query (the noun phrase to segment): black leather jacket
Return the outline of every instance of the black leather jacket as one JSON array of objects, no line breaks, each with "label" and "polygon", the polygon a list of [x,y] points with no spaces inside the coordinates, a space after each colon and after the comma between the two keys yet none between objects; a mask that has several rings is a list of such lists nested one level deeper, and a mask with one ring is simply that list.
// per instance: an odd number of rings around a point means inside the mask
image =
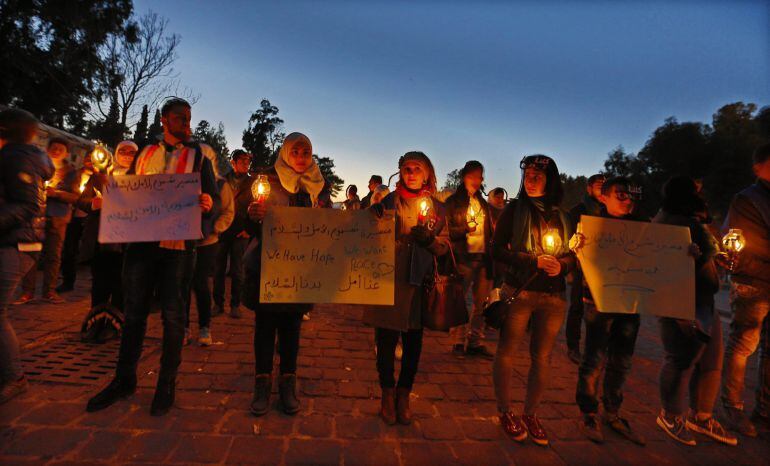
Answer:
[{"label": "black leather jacket", "polygon": [[9,143],[0,150],[0,247],[15,246],[19,243],[35,243],[43,241],[45,228],[45,181],[52,178],[54,171],[53,163],[47,155],[37,147],[26,144]]}]

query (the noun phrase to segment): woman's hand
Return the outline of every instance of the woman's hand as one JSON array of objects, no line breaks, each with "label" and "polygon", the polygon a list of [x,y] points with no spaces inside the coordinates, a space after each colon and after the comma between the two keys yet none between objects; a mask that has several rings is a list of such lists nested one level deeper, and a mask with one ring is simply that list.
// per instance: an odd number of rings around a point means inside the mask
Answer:
[{"label": "woman's hand", "polygon": [[265,202],[256,202],[256,201],[249,204],[247,212],[251,220],[259,222],[263,221],[267,211],[267,207]]},{"label": "woman's hand", "polygon": [[548,255],[542,255],[537,257],[537,268],[544,271],[548,276],[553,277],[558,276],[561,271],[561,264],[555,257]]},{"label": "woman's hand", "polygon": [[204,193],[199,195],[199,204],[203,213],[207,213],[212,210],[213,205],[213,201],[210,195]]},{"label": "woman's hand", "polygon": [[91,201],[91,210],[94,211],[100,210],[102,206],[102,198],[100,197],[93,197]]},{"label": "woman's hand", "polygon": [[732,271],[738,264],[739,259],[736,254],[732,259],[728,254],[724,252],[720,252],[714,258],[716,265],[728,271]]},{"label": "woman's hand", "polygon": [[433,242],[435,238],[435,233],[424,225],[419,225],[412,227],[411,231],[411,235],[414,240],[419,246],[426,247],[430,246]]}]

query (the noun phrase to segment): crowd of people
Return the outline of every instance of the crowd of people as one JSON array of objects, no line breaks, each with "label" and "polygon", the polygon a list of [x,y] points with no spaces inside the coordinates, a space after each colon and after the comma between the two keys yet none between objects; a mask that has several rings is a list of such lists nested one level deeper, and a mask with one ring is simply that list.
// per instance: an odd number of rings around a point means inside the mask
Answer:
[{"label": "crowd of people", "polygon": [[[551,355],[565,319],[569,359],[579,366],[575,392],[581,432],[592,441],[602,443],[606,427],[639,445],[646,444],[634,417],[622,411],[624,386],[630,374],[640,323],[640,315],[598,311],[576,255],[585,243],[579,227],[581,215],[686,226],[693,240],[689,252],[695,265],[695,320],[658,318],[664,354],[659,382],[661,407],[656,423],[670,437],[686,445],[696,445],[695,432],[732,446],[738,444],[737,434],[757,436],[756,424],[770,426],[770,144],[757,147],[752,161],[757,181],[734,197],[723,227],[742,229],[747,243],[739,258],[727,261],[707,223],[712,221],[697,182],[685,176],[672,177],[663,188],[663,203],[653,219],[637,212],[638,194],[629,179],[598,174],[588,178],[585,199],[569,211],[562,208],[563,188],[555,159],[538,153],[521,159],[521,187],[513,200],[502,187],[484,193],[484,165],[469,160],[460,172],[460,186],[443,201],[439,200],[434,165],[424,152],[409,151],[398,159],[398,178],[392,191],[377,174],[368,181],[368,194],[359,199],[357,186],[349,185],[341,209],[365,209],[379,217],[387,210],[395,213],[395,290],[393,306],[364,306],[363,323],[373,327],[381,397],[380,416],[387,425],[411,423],[410,394],[418,371],[423,342],[424,284],[439,262],[435,258],[452,254],[466,295],[467,323],[451,329],[451,355],[491,360],[500,425],[512,440],[549,445],[549,432],[538,416],[551,379]],[[21,305],[34,299],[38,261],[43,269],[43,299],[57,304],[74,285],[78,248],[89,229],[98,228],[104,186],[108,176],[199,173],[202,240],[120,244],[93,244],[91,307],[118,310],[122,318],[117,369],[111,382],[88,401],[87,411],[103,410],[137,390],[137,369],[152,301],[159,301],[163,326],[162,355],[151,415],[165,415],[174,403],[176,377],[184,345],[190,342],[191,298],[194,294],[198,316],[198,345],[212,344],[211,316],[224,313],[227,300],[230,318],[242,318],[242,304],[253,312],[255,377],[251,413],[261,417],[270,411],[275,351],[279,357],[277,384],[281,410],[292,415],[302,408],[296,391],[302,323],[313,304],[264,304],[259,298],[262,221],[273,207],[332,208],[331,187],[314,161],[311,139],[296,131],[286,136],[275,163],[259,175],[269,186],[269,197],[255,196],[251,154],[241,150],[232,152],[230,172],[218,173],[212,148],[191,139],[191,105],[182,99],[169,99],[161,109],[163,138],[140,147],[133,140],[118,143],[111,165],[98,167],[87,159],[80,169],[69,162],[67,141],[51,139],[47,154],[31,144],[38,120],[26,112],[11,108],[0,113],[0,403],[27,390],[18,343],[8,316],[10,303]],[[496,350],[485,346],[485,301],[491,289],[516,298],[506,301]],[[720,287],[719,267],[730,268],[732,317],[726,346],[714,298]],[[746,415],[743,397],[746,360],[761,345],[760,375],[754,412]],[[528,337],[530,363],[523,406],[514,404],[514,363],[520,343]],[[230,297],[226,299],[226,277],[230,277]],[[568,277],[572,282],[567,303]]]}]

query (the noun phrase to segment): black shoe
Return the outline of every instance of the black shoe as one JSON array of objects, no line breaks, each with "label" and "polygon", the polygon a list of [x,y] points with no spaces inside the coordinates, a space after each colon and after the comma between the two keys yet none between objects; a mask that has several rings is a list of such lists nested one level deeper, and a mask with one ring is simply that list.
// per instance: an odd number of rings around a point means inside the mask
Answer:
[{"label": "black shoe", "polygon": [[759,426],[764,429],[770,430],[770,416],[760,412],[759,410],[755,408],[752,413],[750,419],[754,423],[755,427]]},{"label": "black shoe", "polygon": [[296,374],[284,374],[280,376],[279,383],[279,392],[282,408],[286,414],[293,415],[300,411],[300,403],[296,396]]},{"label": "black shoe", "polygon": [[63,283],[54,289],[58,294],[69,292],[74,290],[74,285],[72,284],[66,283]]},{"label": "black shoe", "polygon": [[168,413],[168,412],[174,403],[175,395],[175,378],[159,378],[157,385],[155,394],[152,403],[150,413],[153,416],[162,416]]},{"label": "black shoe", "polygon": [[568,357],[570,361],[577,365],[580,365],[581,361],[581,355],[579,349],[568,349]]},{"label": "black shoe", "polygon": [[470,356],[477,356],[489,360],[493,360],[495,355],[491,352],[483,345],[477,345],[471,346],[469,345],[466,350],[466,354]]},{"label": "black shoe", "polygon": [[270,374],[260,374],[255,377],[255,385],[253,399],[250,406],[250,412],[256,416],[262,416],[268,412],[272,387],[272,383]]},{"label": "black shoe", "polygon": [[89,412],[95,412],[107,408],[119,400],[126,398],[134,393],[136,389],[136,377],[115,377],[104,389],[90,399],[87,404],[86,410]]}]

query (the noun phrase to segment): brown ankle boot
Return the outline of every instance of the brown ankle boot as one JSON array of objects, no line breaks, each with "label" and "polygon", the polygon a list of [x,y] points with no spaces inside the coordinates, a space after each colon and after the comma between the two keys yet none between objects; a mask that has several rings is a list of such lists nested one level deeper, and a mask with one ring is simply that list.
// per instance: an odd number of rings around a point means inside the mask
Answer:
[{"label": "brown ankle boot", "polygon": [[393,425],[397,423],[396,414],[395,388],[382,388],[382,394],[380,415],[384,422],[389,425]]},{"label": "brown ankle boot", "polygon": [[397,419],[400,424],[407,425],[411,423],[412,419],[412,415],[409,406],[410,389],[404,388],[396,388],[396,405]]}]

